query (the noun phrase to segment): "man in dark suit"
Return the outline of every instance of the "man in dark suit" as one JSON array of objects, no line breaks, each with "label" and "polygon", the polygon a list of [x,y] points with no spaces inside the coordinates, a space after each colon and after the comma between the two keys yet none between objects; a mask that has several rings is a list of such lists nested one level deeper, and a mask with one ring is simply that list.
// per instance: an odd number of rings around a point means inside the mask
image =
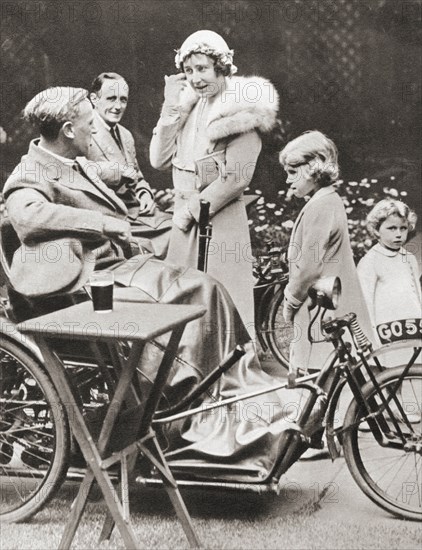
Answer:
[{"label": "man in dark suit", "polygon": [[136,154],[135,143],[133,136],[129,130],[120,124],[128,103],[129,93],[129,87],[124,78],[118,74],[110,72],[101,74],[95,78],[91,86],[89,97],[95,108],[94,117],[94,126],[95,132],[87,155],[88,159],[96,162],[99,169],[98,175],[124,202],[128,210],[128,217],[135,235],[142,238],[144,246],[158,257],[163,258],[166,254],[171,223],[171,214],[163,211],[157,206],[150,185],[146,181],[139,167]]}]

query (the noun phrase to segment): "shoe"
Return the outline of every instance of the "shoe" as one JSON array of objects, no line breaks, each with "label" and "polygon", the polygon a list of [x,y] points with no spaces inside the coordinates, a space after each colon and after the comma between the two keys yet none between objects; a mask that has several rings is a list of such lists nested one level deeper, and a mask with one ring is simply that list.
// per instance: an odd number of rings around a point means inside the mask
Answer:
[{"label": "shoe", "polygon": [[418,424],[422,422],[422,415],[416,413],[406,414],[408,420],[410,424]]},{"label": "shoe", "polygon": [[323,447],[325,448],[319,449],[310,447],[303,453],[299,459],[299,460],[308,461],[320,460],[325,459],[330,457],[330,454],[327,448]]},{"label": "shoe", "polygon": [[311,446],[300,456],[299,460],[318,460],[328,458],[331,456],[328,450],[325,434],[322,429],[311,437]]}]

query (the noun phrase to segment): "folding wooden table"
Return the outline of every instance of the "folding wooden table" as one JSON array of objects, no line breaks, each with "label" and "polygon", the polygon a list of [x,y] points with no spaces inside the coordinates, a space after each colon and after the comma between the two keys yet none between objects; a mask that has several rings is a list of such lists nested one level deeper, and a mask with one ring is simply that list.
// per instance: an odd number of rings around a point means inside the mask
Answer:
[{"label": "folding wooden table", "polygon": [[[87,464],[87,471],[75,500],[60,545],[60,549],[69,548],[81,520],[92,483],[96,480],[101,490],[108,509],[108,518],[104,526],[102,539],[109,536],[115,522],[127,548],[139,548],[130,522],[128,476],[134,464],[133,458],[140,451],[156,468],[162,478],[165,487],[191,546],[196,547],[200,545],[188,512],[164,457],[151,424],[185,327],[188,322],[202,316],[205,312],[205,307],[193,305],[173,305],[124,301],[124,293],[119,292],[122,301],[115,299],[113,312],[107,313],[94,313],[91,300],[18,324],[19,331],[34,335],[45,361],[49,373],[62,399],[70,421],[72,430]],[[114,353],[113,367],[116,373],[116,385],[98,439],[94,441],[81,410],[81,403],[61,360],[48,343],[49,338],[71,339],[91,342],[105,342]],[[147,397],[140,395],[136,371],[146,342],[169,332],[169,339],[154,381]],[[122,449],[109,450],[116,437],[116,424],[124,402],[133,404],[135,398],[140,413],[131,418],[130,441],[126,441]],[[119,461],[121,470],[121,499],[111,481],[108,468]],[[130,342],[130,350],[124,358],[120,352],[121,342]]]}]

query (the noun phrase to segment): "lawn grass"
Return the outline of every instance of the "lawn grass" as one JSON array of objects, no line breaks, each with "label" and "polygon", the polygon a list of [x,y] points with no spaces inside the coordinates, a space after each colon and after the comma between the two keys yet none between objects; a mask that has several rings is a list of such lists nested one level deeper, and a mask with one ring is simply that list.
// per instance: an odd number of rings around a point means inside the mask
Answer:
[{"label": "lawn grass", "polygon": [[[298,511],[281,516],[273,507],[275,495],[204,493],[197,492],[186,498],[196,530],[205,549],[340,549],[369,549],[420,550],[422,543],[420,524],[381,517],[368,518],[366,522],[345,519],[341,521],[321,520],[318,516],[318,506],[308,505]],[[136,536],[140,542],[140,547],[162,549],[184,549],[188,547],[187,540],[163,491],[144,491],[136,489],[132,499],[132,520]],[[2,525],[0,533],[0,550],[57,549],[69,511],[71,499],[75,492],[74,487],[62,489],[58,497],[29,523],[16,525]],[[72,548],[79,549],[123,549],[124,545],[119,533],[116,529],[110,541],[98,545],[98,537],[102,527],[104,507],[103,502],[89,502],[81,525],[77,532]]]}]

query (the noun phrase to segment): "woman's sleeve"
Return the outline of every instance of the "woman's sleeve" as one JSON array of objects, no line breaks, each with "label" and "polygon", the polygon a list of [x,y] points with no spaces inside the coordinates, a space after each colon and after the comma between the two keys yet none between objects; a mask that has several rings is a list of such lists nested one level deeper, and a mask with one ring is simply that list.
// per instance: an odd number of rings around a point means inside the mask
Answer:
[{"label": "woman's sleeve", "polygon": [[363,295],[369,312],[372,324],[375,328],[376,325],[375,312],[375,295],[378,277],[377,274],[373,255],[369,252],[361,259],[357,267],[358,276]]},{"label": "woman's sleeve", "polygon": [[210,215],[213,216],[220,210],[233,200],[239,197],[251,182],[262,145],[261,139],[255,130],[236,137],[229,142],[226,149],[226,177],[222,179],[221,175],[197,195],[192,196],[189,202],[189,209],[196,221],[199,219],[199,200],[203,199],[210,202]]},{"label": "woman's sleeve", "polygon": [[161,115],[156,127],[154,129],[152,139],[150,145],[150,162],[152,167],[159,170],[164,170],[171,167],[171,161],[173,156],[176,151],[176,140],[179,130],[181,119],[181,114],[179,108],[163,107]]}]

